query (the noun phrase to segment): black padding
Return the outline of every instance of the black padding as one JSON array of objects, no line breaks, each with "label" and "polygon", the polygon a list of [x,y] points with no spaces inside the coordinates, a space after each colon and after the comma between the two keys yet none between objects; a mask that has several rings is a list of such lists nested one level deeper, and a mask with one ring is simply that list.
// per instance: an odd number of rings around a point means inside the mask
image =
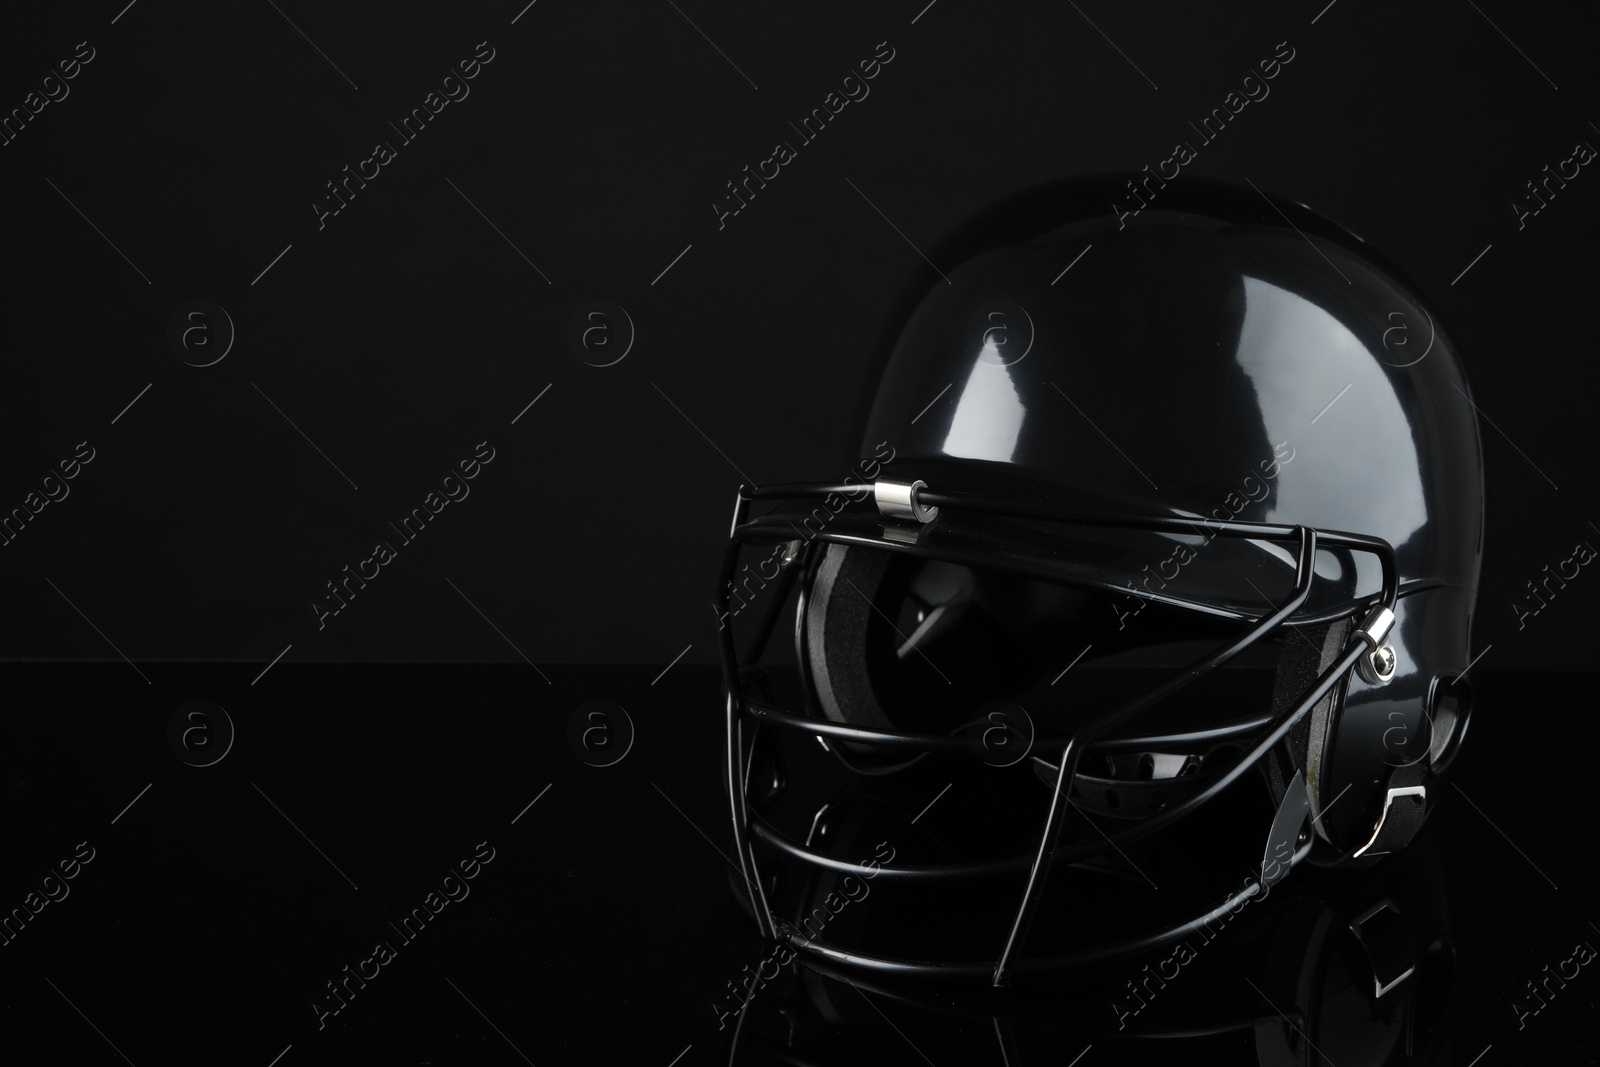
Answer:
[{"label": "black padding", "polygon": [[[1079,771],[1073,778],[1070,794],[1071,801],[1082,811],[1111,818],[1136,819],[1155,815],[1169,806],[1186,800],[1214,782],[1217,776],[1199,774],[1167,779],[1134,779],[1097,777]],[[1053,788],[1060,764],[1050,764],[1040,758],[1037,769],[1040,779]]]},{"label": "black padding", "polygon": [[[1304,771],[1316,814],[1321,784],[1316,777],[1328,734],[1337,719],[1335,708],[1342,702],[1346,683],[1342,679],[1293,727],[1282,743],[1269,750],[1261,765],[1270,787],[1274,806],[1280,805],[1288,786],[1297,771]],[[1271,713],[1276,720],[1289,713],[1306,695],[1323,671],[1345,650],[1354,620],[1347,617],[1322,626],[1290,629],[1284,642],[1275,679]],[[1313,824],[1321,834],[1325,829],[1314,820]]]},{"label": "black padding", "polygon": [[[805,618],[807,664],[818,703],[827,719],[856,726],[885,729],[895,728],[874,695],[866,662],[867,630],[875,610],[873,603],[890,561],[890,554],[829,543],[818,566],[808,595]],[[888,773],[908,766],[921,756],[875,746],[834,740],[828,744],[844,763],[861,774]]]}]

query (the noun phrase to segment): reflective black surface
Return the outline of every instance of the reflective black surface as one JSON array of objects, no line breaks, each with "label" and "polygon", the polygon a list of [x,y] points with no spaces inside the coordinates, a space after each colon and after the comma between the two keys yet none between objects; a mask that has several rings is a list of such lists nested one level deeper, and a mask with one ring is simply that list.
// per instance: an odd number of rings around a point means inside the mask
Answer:
[{"label": "reflective black surface", "polygon": [[[0,886],[8,910],[84,841],[94,856],[0,953],[0,1032],[8,1049],[47,1048],[54,1062],[93,1063],[132,1063],[218,1062],[286,1065],[361,1062],[396,1064],[634,1062],[685,1067],[727,1063],[738,1018],[747,1018],[737,1062],[1003,1064],[994,1016],[1007,1021],[1012,1063],[1094,1063],[1181,1063],[1191,1054],[1237,1064],[1297,1062],[1259,1058],[1260,1039],[1282,1040],[1283,1020],[1311,1007],[1311,1040],[1340,1067],[1393,1062],[1411,1016],[1441,1020],[1430,1063],[1489,1063],[1596,1063],[1594,966],[1572,962],[1579,941],[1600,949],[1591,906],[1596,888],[1583,816],[1588,787],[1578,776],[1516,777],[1491,758],[1460,761],[1455,798],[1424,831],[1403,872],[1296,872],[1175,965],[1172,949],[1094,970],[1026,999],[974,999],[852,978],[861,991],[785,968],[737,1016],[722,1018],[734,984],[774,953],[734,902],[716,761],[722,723],[705,712],[720,685],[714,671],[679,664],[656,682],[660,666],[552,670],[548,686],[526,667],[295,668],[248,685],[259,670],[146,664],[153,686],[128,687],[124,663],[12,669],[42,700],[17,723],[2,754],[9,842]],[[1378,897],[1394,901],[1419,945],[1446,937],[1456,953],[1443,1011],[1367,1007],[1362,952],[1340,924]],[[175,708],[201,696],[226,709],[237,730],[231,751],[211,767],[186,765],[167,747],[166,724]],[[608,768],[582,762],[565,743],[570,715],[596,698],[624,707],[638,731],[630,752]],[[919,832],[942,837],[978,823],[984,800],[932,781],[897,818],[914,832],[890,844],[909,856]],[[1548,710],[1566,697],[1566,679],[1483,673],[1478,693],[1495,706]],[[495,856],[408,942],[391,930],[483,842]],[[333,1004],[325,984],[359,970],[382,939],[397,953],[320,1028],[312,1003]],[[1528,719],[1484,715],[1474,724],[1473,751],[1505,752],[1525,741]],[[879,921],[889,887],[876,881],[828,922]],[[824,797],[847,784],[831,759],[816,760]],[[1131,980],[1146,1004],[1117,1028]],[[1177,898],[1183,886],[1166,867],[1146,871]],[[971,912],[920,918],[958,930]],[[1573,748],[1596,740],[1580,720],[1567,738]],[[1324,976],[1321,989],[1300,990],[1301,972]]]}]

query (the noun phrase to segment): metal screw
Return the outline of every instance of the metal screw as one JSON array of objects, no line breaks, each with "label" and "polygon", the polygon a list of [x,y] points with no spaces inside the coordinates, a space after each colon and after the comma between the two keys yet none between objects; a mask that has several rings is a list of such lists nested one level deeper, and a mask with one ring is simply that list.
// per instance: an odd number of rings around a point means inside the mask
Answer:
[{"label": "metal screw", "polygon": [[1386,685],[1393,679],[1397,668],[1397,656],[1391,645],[1385,644],[1373,650],[1358,660],[1358,672],[1365,682],[1372,685]]}]

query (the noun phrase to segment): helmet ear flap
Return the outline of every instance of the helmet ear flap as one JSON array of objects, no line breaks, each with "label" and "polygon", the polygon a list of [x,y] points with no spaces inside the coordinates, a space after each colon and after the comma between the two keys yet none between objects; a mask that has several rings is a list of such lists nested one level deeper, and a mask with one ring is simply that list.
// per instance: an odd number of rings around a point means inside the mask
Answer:
[{"label": "helmet ear flap", "polygon": [[[867,629],[875,610],[874,603],[890,561],[889,554],[829,542],[808,583],[802,616],[797,625],[798,657],[811,699],[829,720],[868,728],[891,729],[895,727],[873,693],[867,661]],[[921,753],[905,757],[883,747],[835,740],[827,745],[847,767],[860,774],[885,774],[903,769],[921,757]]]}]

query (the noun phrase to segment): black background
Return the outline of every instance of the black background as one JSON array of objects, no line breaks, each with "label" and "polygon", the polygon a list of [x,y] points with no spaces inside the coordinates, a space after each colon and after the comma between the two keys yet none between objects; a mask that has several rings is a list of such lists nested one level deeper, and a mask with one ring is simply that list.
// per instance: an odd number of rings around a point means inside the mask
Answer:
[{"label": "black background", "polygon": [[[1437,828],[1471,956],[1454,1062],[1594,1061],[1592,975],[1520,1032],[1506,1005],[1518,984],[1568,954],[1594,917],[1583,774],[1542,754],[1582,752],[1590,731],[1560,672],[1592,670],[1597,626],[1585,574],[1521,629],[1510,605],[1526,581],[1599,536],[1592,443],[1596,182],[1587,168],[1520,231],[1510,201],[1581,139],[1597,146],[1592,24],[1573,8],[1487,3],[1170,5],[912,3],[805,5],[767,11],[726,3],[315,6],[111,1],[9,16],[0,45],[0,107],[8,111],[85,39],[96,56],[1,154],[6,357],[0,368],[0,509],[10,511],[83,439],[96,459],[0,553],[6,695],[4,908],[81,839],[101,849],[72,890],[1,952],[0,1047],[95,1063],[177,1061],[279,1062],[525,1062],[606,1060],[718,1062],[709,998],[763,951],[727,898],[715,756],[720,737],[709,592],[736,484],[841,477],[856,396],[871,385],[883,310],[908,277],[936,277],[917,252],[976,206],[1051,177],[1152,166],[1283,40],[1296,58],[1184,173],[1252,182],[1339,219],[1399,263],[1434,301],[1459,343],[1484,414],[1489,519],[1474,648],[1484,693],[1461,784],[1481,809],[1455,803]],[[432,947],[420,945],[321,1032],[305,1002],[370,944],[372,930],[482,839],[501,850]],[[497,458],[347,609],[320,628],[307,603],[485,439]],[[884,40],[895,58],[782,175],[721,229],[711,203]],[[321,231],[311,203],[484,40],[496,51],[469,88]],[[568,714],[593,697],[628,706],[640,737],[618,768],[585,768],[563,743]],[[227,706],[240,734],[225,763],[185,768],[164,743],[171,709],[199,697]],[[619,364],[586,366],[565,340],[573,310],[598,298],[626,307],[638,339]],[[238,337],[214,367],[186,366],[166,343],[173,311],[197,298],[226,307]]]},{"label": "black background", "polygon": [[[1520,230],[1510,204],[1525,183],[1595,138],[1589,28],[1571,8],[1476,10],[1468,4],[1209,5],[1123,12],[1047,4],[819,5],[758,14],[745,8],[538,3],[524,12],[480,5],[279,10],[140,2],[125,13],[57,10],[0,43],[7,109],[84,39],[97,57],[5,148],[8,356],[0,402],[0,505],[9,511],[78,440],[96,448],[96,461],[1,554],[7,656],[50,657],[160,659],[313,660],[500,660],[557,663],[715,661],[710,588],[736,484],[842,477],[856,396],[871,385],[883,310],[908,277],[936,277],[915,250],[991,199],[1056,176],[1151,167],[1283,40],[1296,57],[1184,172],[1252,182],[1335,217],[1395,259],[1434,300],[1460,345],[1483,409],[1490,513],[1475,643],[1485,669],[1589,669],[1597,630],[1580,580],[1519,629],[1511,599],[1595,531],[1591,426],[1594,196],[1586,169]],[[308,604],[485,439],[497,460],[340,615],[319,623]],[[885,40],[895,57],[777,179],[720,229],[712,203]],[[238,337],[222,363],[195,369],[168,350],[166,324],[181,303],[198,298],[226,308]],[[614,367],[586,366],[565,342],[569,316],[595,298],[626,308],[638,340]],[[496,56],[410,145],[390,129],[483,40]],[[312,203],[384,138],[398,156],[321,230]]]}]

